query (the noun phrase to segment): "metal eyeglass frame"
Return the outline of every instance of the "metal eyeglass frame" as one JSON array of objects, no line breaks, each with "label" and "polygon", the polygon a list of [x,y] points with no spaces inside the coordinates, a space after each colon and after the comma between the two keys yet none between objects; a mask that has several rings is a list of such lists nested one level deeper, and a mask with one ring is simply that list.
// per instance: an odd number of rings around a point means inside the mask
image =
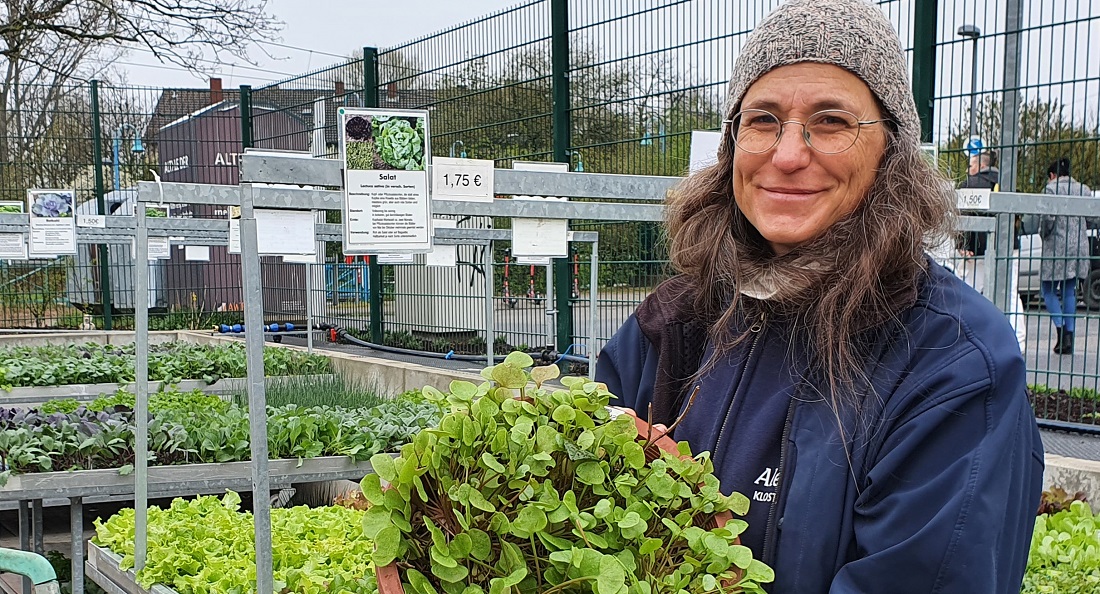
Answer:
[{"label": "metal eyeglass frame", "polygon": [[[874,120],[860,120],[854,113],[840,109],[827,109],[816,112],[807,117],[807,121],[822,113],[831,112],[838,112],[852,116],[856,121],[856,133],[850,145],[842,150],[830,152],[814,146],[807,131],[805,122],[796,120],[782,120],[774,114],[766,110],[756,109],[748,109],[737,112],[732,118],[722,120],[722,124],[728,126],[727,133],[736,148],[751,154],[763,154],[773,149],[779,144],[787,124],[797,124],[802,126],[802,137],[807,146],[813,150],[822,154],[840,154],[849,150],[854,146],[864,125],[891,122],[886,118]],[[756,112],[770,115],[779,122],[780,129],[773,143],[765,149],[757,151],[748,150],[738,144],[732,124],[747,112]]]}]

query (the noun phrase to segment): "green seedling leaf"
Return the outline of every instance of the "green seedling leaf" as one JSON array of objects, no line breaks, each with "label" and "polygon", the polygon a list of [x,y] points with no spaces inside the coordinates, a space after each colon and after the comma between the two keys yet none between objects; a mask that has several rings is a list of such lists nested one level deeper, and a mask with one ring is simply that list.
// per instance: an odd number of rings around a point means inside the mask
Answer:
[{"label": "green seedling leaf", "polygon": [[470,556],[473,546],[473,541],[471,537],[468,533],[463,532],[455,535],[450,544],[451,553],[455,559],[465,559]]},{"label": "green seedling leaf", "polygon": [[518,389],[524,387],[527,382],[527,377],[523,370],[504,364],[493,367],[492,375],[491,379],[503,388],[514,389]]},{"label": "green seedling leaf", "polygon": [[734,545],[728,547],[728,551],[724,553],[730,560],[733,564],[742,569],[749,569],[753,560],[751,550],[742,545]]},{"label": "green seedling leaf", "polygon": [[520,351],[513,351],[507,355],[504,361],[504,365],[512,366],[521,370],[532,366],[534,362],[530,355]]},{"label": "green seedling leaf", "polygon": [[471,382],[460,380],[452,380],[449,387],[450,393],[463,398],[473,399],[477,394],[477,386]]},{"label": "green seedling leaf", "polygon": [[492,552],[491,541],[489,535],[485,532],[479,529],[472,529],[467,532],[471,540],[471,547],[469,555],[473,558],[482,561],[488,560]]},{"label": "green seedling leaf", "polygon": [[364,514],[362,524],[364,534],[367,538],[376,539],[380,531],[385,528],[393,525],[390,515],[392,513],[383,506],[375,505]]},{"label": "green seedling leaf", "polygon": [[374,538],[375,550],[372,559],[376,566],[384,566],[394,562],[398,555],[400,550],[401,537],[400,532],[396,526],[391,525],[385,527],[378,531]]},{"label": "green seedling leaf", "polygon": [[547,517],[544,511],[536,507],[530,506],[522,509],[512,523],[512,534],[520,538],[529,538],[547,527]]},{"label": "green seedling leaf", "polygon": [[489,451],[482,454],[481,460],[485,467],[490,469],[500,474],[506,473],[506,469]]},{"label": "green seedling leaf", "polygon": [[536,386],[540,386],[546,382],[558,378],[560,375],[560,369],[555,365],[533,367],[531,371],[531,379],[535,382]]},{"label": "green seedling leaf", "polygon": [[406,571],[406,578],[414,591],[418,594],[438,594],[437,590],[433,587],[427,577],[417,570],[411,568]]},{"label": "green seedling leaf", "polygon": [[371,466],[380,479],[392,484],[397,478],[397,472],[395,465],[394,458],[387,454],[376,454],[370,458]]},{"label": "green seedling leaf", "polygon": [[593,461],[587,461],[578,465],[575,470],[577,480],[583,484],[592,485],[599,485],[603,483],[606,478],[606,474],[599,462]]},{"label": "green seedling leaf", "polygon": [[576,419],[577,413],[574,408],[566,404],[562,404],[554,409],[552,416],[553,420],[563,425],[567,425]]},{"label": "green seedling leaf", "polygon": [[373,505],[377,506],[383,504],[384,500],[384,494],[381,486],[380,477],[376,474],[372,473],[365,476],[360,483],[360,489],[366,499]]}]

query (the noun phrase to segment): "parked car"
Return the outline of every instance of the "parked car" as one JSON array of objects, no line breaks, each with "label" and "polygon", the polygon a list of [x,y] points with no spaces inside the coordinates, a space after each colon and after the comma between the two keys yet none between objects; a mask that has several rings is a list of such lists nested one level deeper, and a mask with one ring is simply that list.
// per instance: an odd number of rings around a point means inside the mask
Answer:
[{"label": "parked car", "polygon": [[[1041,302],[1040,275],[1042,241],[1038,234],[1021,235],[1020,259],[1018,292],[1025,303]],[[1079,282],[1077,294],[1079,302],[1091,309],[1100,309],[1100,238],[1098,229],[1088,229],[1091,263],[1089,277]]]}]

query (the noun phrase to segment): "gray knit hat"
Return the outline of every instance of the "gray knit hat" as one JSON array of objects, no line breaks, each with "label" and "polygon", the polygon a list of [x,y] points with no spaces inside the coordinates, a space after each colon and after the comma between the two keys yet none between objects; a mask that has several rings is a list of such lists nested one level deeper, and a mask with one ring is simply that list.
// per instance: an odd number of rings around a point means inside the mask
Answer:
[{"label": "gray knit hat", "polygon": [[774,68],[804,62],[832,64],[843,68],[862,78],[899,128],[898,143],[920,146],[920,124],[907,73],[907,65],[898,35],[881,10],[864,0],[790,0],[779,7],[762,20],[750,35],[737,59],[729,85],[725,113],[729,116],[738,108],[747,89],[759,78]]}]

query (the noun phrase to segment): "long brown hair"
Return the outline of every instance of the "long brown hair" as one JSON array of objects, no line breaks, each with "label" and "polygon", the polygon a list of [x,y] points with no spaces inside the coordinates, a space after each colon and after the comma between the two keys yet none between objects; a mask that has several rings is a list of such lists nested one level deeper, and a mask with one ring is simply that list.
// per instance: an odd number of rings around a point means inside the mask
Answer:
[{"label": "long brown hair", "polygon": [[[858,409],[869,336],[889,329],[890,323],[915,302],[922,275],[926,272],[925,247],[952,232],[954,220],[954,198],[950,183],[924,158],[915,142],[900,141],[896,129],[887,125],[887,149],[878,167],[877,175],[861,205],[820,236],[783,255],[777,255],[740,210],[733,197],[733,150],[727,133],[722,139],[716,164],[688,177],[670,199],[666,214],[672,266],[692,281],[695,314],[708,323],[716,354],[726,353],[749,335],[748,325],[765,313],[791,320],[795,339],[810,346],[811,372],[823,381],[835,407],[850,403]],[[762,301],[741,296],[737,288],[762,277],[781,281],[784,291],[781,298]]]}]

